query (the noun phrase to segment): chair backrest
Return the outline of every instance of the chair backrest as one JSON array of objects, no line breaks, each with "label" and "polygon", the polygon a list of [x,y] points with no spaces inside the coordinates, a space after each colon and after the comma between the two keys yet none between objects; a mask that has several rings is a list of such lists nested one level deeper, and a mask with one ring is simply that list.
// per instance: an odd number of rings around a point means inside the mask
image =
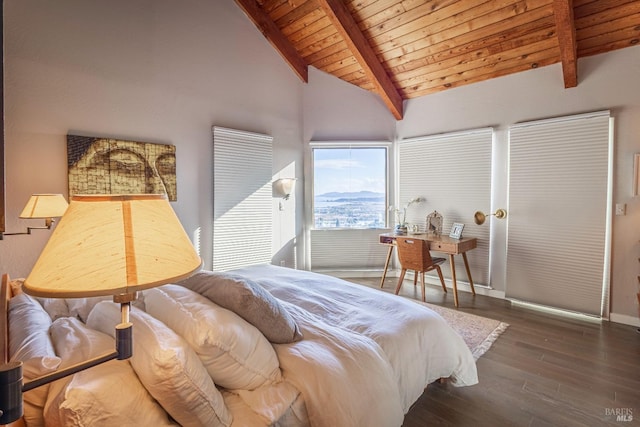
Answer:
[{"label": "chair backrest", "polygon": [[424,271],[431,267],[433,263],[429,250],[428,243],[424,240],[407,237],[396,237],[397,252],[402,268],[419,271]]}]

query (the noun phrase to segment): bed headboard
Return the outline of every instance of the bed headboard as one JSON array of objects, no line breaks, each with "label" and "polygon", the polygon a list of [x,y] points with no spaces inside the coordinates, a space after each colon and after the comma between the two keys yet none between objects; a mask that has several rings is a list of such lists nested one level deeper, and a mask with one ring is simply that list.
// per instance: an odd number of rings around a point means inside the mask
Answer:
[{"label": "bed headboard", "polygon": [[[9,326],[8,309],[9,301],[12,295],[10,284],[10,278],[8,274],[3,274],[0,291],[0,314],[1,318],[0,327],[0,334],[2,338],[0,341],[0,353],[2,356],[2,364],[7,363],[9,359]],[[25,427],[24,419],[20,417],[20,419],[7,425],[6,427]]]},{"label": "bed headboard", "polygon": [[10,279],[8,274],[3,274],[2,277],[0,301],[1,314],[0,333],[2,337],[0,344],[0,348],[2,357],[1,364],[7,363],[9,359],[9,348],[8,344],[9,340],[8,330],[8,304],[11,296]]}]

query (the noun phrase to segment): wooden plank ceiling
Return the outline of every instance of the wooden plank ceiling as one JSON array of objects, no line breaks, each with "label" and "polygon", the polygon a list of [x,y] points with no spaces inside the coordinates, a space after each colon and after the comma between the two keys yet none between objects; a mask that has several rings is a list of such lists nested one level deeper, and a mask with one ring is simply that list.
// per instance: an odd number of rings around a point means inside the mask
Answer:
[{"label": "wooden plank ceiling", "polygon": [[561,62],[564,87],[575,87],[579,82],[578,58],[636,45],[640,39],[640,0],[331,0],[235,0],[301,79],[307,82],[307,66],[312,66],[380,96],[396,119],[403,118],[403,100],[415,98],[448,89],[518,72]]}]

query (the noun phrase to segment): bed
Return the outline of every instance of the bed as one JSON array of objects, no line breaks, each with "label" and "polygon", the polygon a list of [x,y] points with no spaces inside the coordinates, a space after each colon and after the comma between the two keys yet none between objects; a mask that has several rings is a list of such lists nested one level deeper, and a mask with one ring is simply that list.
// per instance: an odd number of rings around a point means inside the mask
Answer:
[{"label": "bed", "polygon": [[[24,420],[28,425],[172,425],[313,427],[400,426],[406,413],[431,382],[447,377],[454,386],[469,386],[478,382],[474,357],[460,336],[436,313],[417,302],[321,274],[263,264],[221,273],[202,271],[177,284],[166,285],[142,292],[130,313],[134,328],[134,356],[126,362],[115,360],[24,394]],[[59,300],[36,299],[20,292],[19,281],[13,281],[13,296],[8,305],[3,355],[23,362],[25,380],[113,349],[113,327],[118,322],[119,308],[107,297]],[[9,294],[9,280],[5,275],[2,289]]]}]

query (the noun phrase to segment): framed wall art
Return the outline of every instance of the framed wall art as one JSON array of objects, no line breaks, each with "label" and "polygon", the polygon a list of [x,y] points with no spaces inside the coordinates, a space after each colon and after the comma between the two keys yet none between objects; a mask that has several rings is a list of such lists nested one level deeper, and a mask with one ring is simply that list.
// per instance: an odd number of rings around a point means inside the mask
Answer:
[{"label": "framed wall art", "polygon": [[67,145],[69,197],[78,194],[166,194],[170,201],[177,201],[176,168],[175,146],[171,145],[75,135],[67,135]]}]

